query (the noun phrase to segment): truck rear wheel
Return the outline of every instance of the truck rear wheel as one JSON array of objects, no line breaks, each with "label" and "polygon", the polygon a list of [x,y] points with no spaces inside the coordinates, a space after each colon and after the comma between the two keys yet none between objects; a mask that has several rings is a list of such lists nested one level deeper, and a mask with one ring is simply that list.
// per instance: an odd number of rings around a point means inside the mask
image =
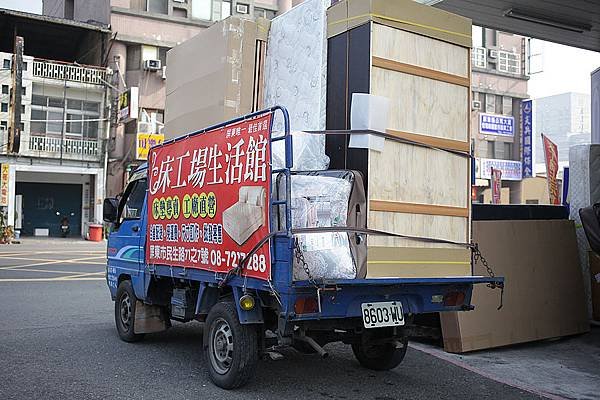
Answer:
[{"label": "truck rear wheel", "polygon": [[258,360],[258,330],[256,325],[243,325],[239,321],[235,305],[230,302],[221,302],[212,307],[206,319],[207,341],[205,345],[210,377],[214,384],[224,389],[234,389],[247,383],[254,374]]},{"label": "truck rear wheel", "polygon": [[116,326],[119,336],[123,341],[130,342],[135,342],[143,339],[144,335],[142,334],[138,334],[134,333],[135,310],[137,299],[135,295],[130,280],[124,280],[119,285],[117,291],[115,303],[115,320]]},{"label": "truck rear wheel", "polygon": [[356,358],[363,367],[373,370],[382,371],[393,369],[399,365],[404,360],[408,345],[408,341],[406,338],[400,341],[401,347],[397,347],[395,343],[371,344],[363,342],[352,344],[352,349]]}]

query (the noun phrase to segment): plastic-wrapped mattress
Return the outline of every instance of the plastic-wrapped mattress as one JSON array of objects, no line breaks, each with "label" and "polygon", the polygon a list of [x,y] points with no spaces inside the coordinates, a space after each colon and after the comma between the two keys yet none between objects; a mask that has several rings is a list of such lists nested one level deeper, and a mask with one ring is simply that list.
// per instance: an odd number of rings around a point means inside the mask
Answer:
[{"label": "plastic-wrapped mattress", "polygon": [[[360,173],[353,171],[341,171],[331,170],[299,173],[291,176],[291,204],[292,228],[364,226],[366,217],[364,189]],[[363,236],[341,232],[320,232],[295,235],[306,266],[294,256],[293,276],[295,281],[309,279],[308,271],[313,279],[353,279],[364,275],[366,262],[366,243]],[[278,179],[278,192],[281,199],[285,197],[285,181],[281,175]],[[281,212],[280,219],[281,226],[285,226],[284,216]]]}]

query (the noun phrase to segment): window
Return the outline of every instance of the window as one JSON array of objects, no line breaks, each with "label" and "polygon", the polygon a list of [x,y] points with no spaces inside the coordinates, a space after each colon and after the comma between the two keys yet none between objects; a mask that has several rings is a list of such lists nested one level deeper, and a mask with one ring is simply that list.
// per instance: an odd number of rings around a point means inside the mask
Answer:
[{"label": "window", "polygon": [[230,16],[231,14],[231,1],[229,1],[224,0],[221,4],[221,12],[220,19],[224,19]]},{"label": "window", "polygon": [[11,67],[11,60],[9,59],[4,59],[3,62],[3,69],[10,69]]},{"label": "window", "polygon": [[158,57],[158,48],[154,46],[144,45],[142,45],[141,51],[142,57],[142,61],[151,60],[156,60]]},{"label": "window", "polygon": [[485,112],[488,113],[494,113],[496,109],[495,104],[496,97],[494,94],[490,94],[486,93],[485,96]]},{"label": "window", "polygon": [[499,71],[514,74],[521,74],[520,56],[519,54],[501,50],[498,50],[498,63],[497,67]]},{"label": "window", "polygon": [[166,66],[167,52],[170,49],[168,48],[162,47],[158,49],[158,58],[161,62],[161,66]]},{"label": "window", "polygon": [[513,112],[513,107],[512,98],[507,96],[503,96],[502,99],[502,106],[503,104],[502,114],[506,115],[511,116]]},{"label": "window", "polygon": [[25,114],[25,106],[23,103],[21,106],[21,114]]},{"label": "window", "polygon": [[27,62],[23,62],[23,71],[27,71],[28,67],[28,63]]},{"label": "window", "polygon": [[136,219],[140,219],[147,188],[147,179],[140,179],[130,183],[125,192],[124,197],[119,205],[120,211],[118,220],[120,224],[125,220]]},{"label": "window", "polygon": [[2,85],[2,94],[9,94],[9,86],[7,85]]},{"label": "window", "polygon": [[478,68],[483,68],[483,69],[487,68],[487,60],[486,53],[487,49],[483,47],[474,47],[472,50],[472,66]]},{"label": "window", "polygon": [[512,160],[513,158],[513,151],[512,153],[513,148],[513,144],[509,142],[505,142],[504,145],[504,159]]},{"label": "window", "polygon": [[141,66],[141,45],[131,45],[127,46],[126,63],[126,70],[131,71],[140,70]]},{"label": "window", "polygon": [[495,158],[495,141],[488,141],[487,144],[487,158]]},{"label": "window", "polygon": [[22,96],[26,96],[26,87],[22,87],[22,88],[21,92]]},{"label": "window", "polygon": [[0,105],[0,112],[8,112],[8,103],[2,102]]},{"label": "window", "polygon": [[153,13],[163,14],[167,15],[168,13],[168,0],[147,0],[147,7],[146,11]]},{"label": "window", "polygon": [[5,121],[0,121],[0,131],[5,130],[7,130],[8,124],[7,126],[7,121],[3,120]]},{"label": "window", "polygon": [[500,115],[502,114],[503,104],[502,96],[500,95],[496,95],[495,102],[495,108],[494,113]]},{"label": "window", "polygon": [[64,18],[73,20],[74,18],[74,0],[65,0],[64,5]]},{"label": "window", "polygon": [[192,18],[197,19],[208,20],[212,20],[212,0],[192,0]]},{"label": "window", "polygon": [[20,130],[22,133],[25,129],[25,125],[24,123],[20,123]]},{"label": "window", "polygon": [[173,16],[183,18],[187,18],[187,9],[177,7],[173,7]]}]

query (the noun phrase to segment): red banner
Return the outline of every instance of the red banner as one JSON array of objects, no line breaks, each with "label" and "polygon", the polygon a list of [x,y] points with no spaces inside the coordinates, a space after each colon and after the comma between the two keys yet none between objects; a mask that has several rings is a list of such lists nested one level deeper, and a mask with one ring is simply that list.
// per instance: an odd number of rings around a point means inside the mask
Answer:
[{"label": "red banner", "polygon": [[547,180],[550,204],[559,205],[560,203],[560,195],[558,187],[557,177],[559,165],[558,160],[558,149],[556,144],[551,141],[548,137],[542,134],[543,143],[545,159]]},{"label": "red banner", "polygon": [[[263,238],[270,233],[269,190],[271,186],[270,145],[271,113],[263,116],[173,142],[151,149],[149,155],[149,185],[147,246],[146,257],[148,264],[159,264],[203,269],[220,272],[225,272],[237,266],[241,259]],[[270,279],[270,246],[266,244],[252,256],[243,273],[248,276],[263,279]]]},{"label": "red banner", "polygon": [[492,196],[492,204],[501,204],[501,184],[502,170],[494,168],[491,168],[491,174]]}]

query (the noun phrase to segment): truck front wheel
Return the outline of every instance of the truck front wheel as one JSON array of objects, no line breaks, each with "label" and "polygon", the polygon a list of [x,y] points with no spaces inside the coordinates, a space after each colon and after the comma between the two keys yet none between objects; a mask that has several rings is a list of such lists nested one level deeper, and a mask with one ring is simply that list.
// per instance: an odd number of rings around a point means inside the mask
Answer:
[{"label": "truck front wheel", "polygon": [[405,338],[396,343],[390,343],[372,344],[362,342],[352,344],[352,349],[356,358],[363,367],[373,370],[381,371],[390,370],[399,365],[404,360],[408,345],[408,340]]},{"label": "truck front wheel", "polygon": [[135,310],[137,299],[135,295],[130,280],[124,280],[119,285],[117,291],[115,303],[115,320],[116,326],[119,336],[123,341],[130,342],[135,342],[143,339],[144,335],[142,334],[137,334],[134,332]]},{"label": "truck front wheel", "polygon": [[259,356],[258,345],[258,331],[256,325],[242,325],[239,321],[235,305],[230,302],[221,302],[212,307],[206,319],[205,329],[208,329],[205,346],[210,379],[218,386],[224,389],[234,389],[247,383],[254,374]]}]

